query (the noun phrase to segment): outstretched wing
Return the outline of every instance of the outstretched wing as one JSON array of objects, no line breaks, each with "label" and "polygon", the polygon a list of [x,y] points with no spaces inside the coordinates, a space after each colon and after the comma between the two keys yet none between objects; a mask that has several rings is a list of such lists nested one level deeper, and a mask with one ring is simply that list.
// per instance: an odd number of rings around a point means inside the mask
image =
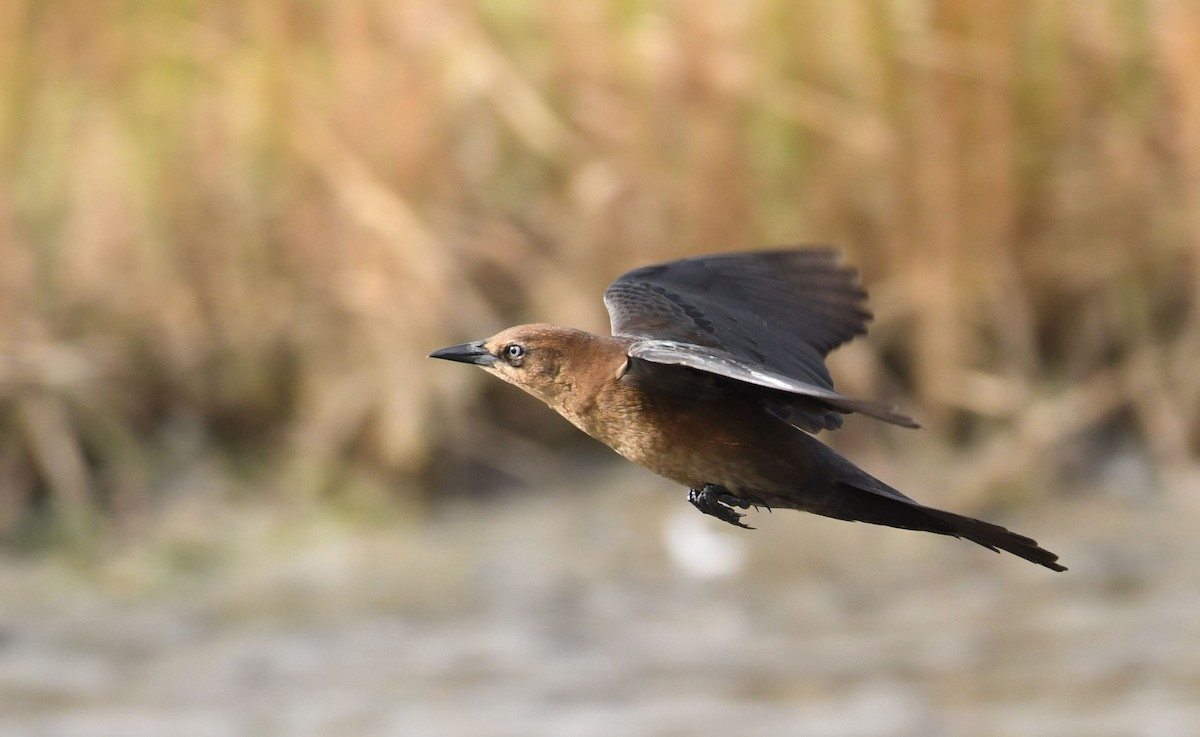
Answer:
[{"label": "outstretched wing", "polygon": [[828,247],[759,251],[702,256],[639,268],[620,276],[603,295],[611,318],[613,335],[636,338],[629,355],[657,364],[684,366],[769,390],[758,394],[760,402],[781,419],[811,432],[842,426],[841,412],[858,412],[912,428],[917,423],[883,405],[851,399],[835,392],[824,359],[831,350],[864,332],[871,316],[855,270],[841,265],[838,252]]},{"label": "outstretched wing", "polygon": [[639,268],[622,275],[604,292],[614,335],[682,342],[711,347],[776,372],[829,390],[834,386],[823,359],[833,349],[865,331],[871,315],[865,306],[867,293],[859,286],[855,270],[840,265],[838,252],[828,247],[731,253],[690,258]]}]

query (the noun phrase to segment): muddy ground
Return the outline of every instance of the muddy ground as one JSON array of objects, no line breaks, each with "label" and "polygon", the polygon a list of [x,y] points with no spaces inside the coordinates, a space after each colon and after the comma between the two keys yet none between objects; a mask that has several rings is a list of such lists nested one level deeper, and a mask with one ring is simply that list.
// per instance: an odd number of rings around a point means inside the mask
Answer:
[{"label": "muddy ground", "polygon": [[633,468],[614,471],[592,488],[539,491],[483,504],[455,504],[438,510],[431,520],[349,524],[302,519],[288,525],[254,511],[198,508],[185,516],[208,533],[191,544],[140,545],[89,564],[67,558],[4,559],[0,569],[0,735],[49,737],[494,736],[722,735],[1109,736],[1183,737],[1200,734],[1200,552],[1195,515],[1155,495],[1078,497],[1012,510],[996,519],[1059,551],[1071,571],[1059,574],[958,541],[780,512],[755,516],[748,534],[698,516],[676,490]]}]

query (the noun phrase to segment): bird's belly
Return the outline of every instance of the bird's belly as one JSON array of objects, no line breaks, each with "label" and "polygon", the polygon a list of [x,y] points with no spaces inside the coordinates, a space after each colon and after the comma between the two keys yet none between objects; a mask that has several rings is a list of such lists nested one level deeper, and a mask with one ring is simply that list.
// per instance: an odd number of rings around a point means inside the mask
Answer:
[{"label": "bird's belly", "polygon": [[731,422],[728,417],[711,417],[708,412],[671,412],[666,418],[643,412],[628,418],[618,427],[593,435],[631,461],[690,488],[699,488],[706,484],[718,484],[732,490],[767,486],[787,453],[775,437],[759,437],[767,431],[762,424]]}]

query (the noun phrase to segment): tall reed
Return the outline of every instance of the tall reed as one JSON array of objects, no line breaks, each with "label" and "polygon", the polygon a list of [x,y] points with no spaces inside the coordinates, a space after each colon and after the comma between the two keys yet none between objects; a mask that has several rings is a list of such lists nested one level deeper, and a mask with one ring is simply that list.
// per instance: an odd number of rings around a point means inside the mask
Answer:
[{"label": "tall reed", "polygon": [[1200,64],[1200,8],[1183,0],[792,2],[467,3],[438,0],[345,0],[337,3],[8,0],[0,28],[0,530],[41,515],[82,520],[147,512],[184,466],[212,458],[250,466],[276,486],[326,493],[360,473],[412,495],[434,456],[500,463],[497,431],[454,442],[467,428],[453,417],[479,405],[477,377],[425,362],[427,350],[525,319],[551,319],[601,330],[607,324],[597,295],[610,278],[633,265],[692,253],[806,241],[842,244],[871,287],[878,319],[873,338],[836,358],[847,392],[907,397],[931,429],[925,440],[957,449],[981,490],[1013,481],[1072,439],[1116,432],[1144,447],[1169,485],[1190,473],[1200,441]]}]

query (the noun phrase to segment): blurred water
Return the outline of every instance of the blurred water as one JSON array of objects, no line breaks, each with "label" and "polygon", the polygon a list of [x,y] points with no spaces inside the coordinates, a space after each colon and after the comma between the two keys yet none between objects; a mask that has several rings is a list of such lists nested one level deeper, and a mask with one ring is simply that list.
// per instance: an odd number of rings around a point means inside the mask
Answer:
[{"label": "blurred water", "polygon": [[[55,737],[393,735],[483,736],[718,735],[1141,735],[1200,735],[1200,548],[1185,516],[1148,499],[1064,502],[1000,521],[1038,538],[1061,555],[1072,571],[1061,575],[954,540],[782,513],[756,517],[757,531],[744,533],[704,519],[710,531],[679,533],[682,494],[633,469],[593,489],[561,489],[486,506],[448,509],[428,526],[338,532],[240,557],[211,571],[149,588],[103,571],[92,584],[43,565],[5,561],[0,590],[0,734]],[[742,569],[725,576],[720,566],[682,564],[678,556],[707,554],[745,556]],[[680,545],[681,533],[702,541]]]}]

